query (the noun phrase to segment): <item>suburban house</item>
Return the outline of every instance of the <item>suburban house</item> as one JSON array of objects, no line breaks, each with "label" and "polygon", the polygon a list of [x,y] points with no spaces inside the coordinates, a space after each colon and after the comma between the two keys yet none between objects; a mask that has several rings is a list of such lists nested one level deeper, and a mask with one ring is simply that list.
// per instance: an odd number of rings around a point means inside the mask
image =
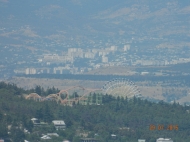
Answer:
[{"label": "suburban house", "polygon": [[45,135],[41,137],[41,139],[46,140],[52,139],[51,138],[51,137],[47,135]]},{"label": "suburban house", "polygon": [[34,124],[39,124],[41,122],[36,118],[32,118],[31,120],[33,123]]},{"label": "suburban house", "polygon": [[159,138],[155,141],[158,142],[172,142],[174,141],[170,138]]},{"label": "suburban house", "polygon": [[33,122],[34,126],[39,126],[46,125],[48,124],[44,122],[40,122],[37,118],[32,118],[31,121]]},{"label": "suburban house", "polygon": [[146,142],[146,140],[142,139],[138,139],[138,142]]},{"label": "suburban house", "polygon": [[81,142],[97,142],[100,141],[94,138],[83,138],[82,137]]},{"label": "suburban house", "polygon": [[52,122],[54,125],[57,131],[58,130],[65,130],[66,126],[64,121],[62,120],[53,120]]}]

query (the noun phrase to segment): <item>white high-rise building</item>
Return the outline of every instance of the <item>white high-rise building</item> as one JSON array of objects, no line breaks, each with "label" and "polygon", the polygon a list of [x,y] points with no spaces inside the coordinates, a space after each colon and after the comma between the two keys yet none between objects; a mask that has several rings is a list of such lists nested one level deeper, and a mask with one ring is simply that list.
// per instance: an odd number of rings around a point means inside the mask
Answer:
[{"label": "white high-rise building", "polygon": [[130,45],[124,45],[124,51],[126,51],[130,50]]},{"label": "white high-rise building", "polygon": [[25,73],[26,74],[30,74],[30,72],[29,68],[26,68]]},{"label": "white high-rise building", "polygon": [[78,57],[83,58],[83,50],[80,48],[69,48],[68,51],[68,56],[74,57]]},{"label": "white high-rise building", "polygon": [[36,74],[36,72],[37,72],[35,68],[26,68],[25,73],[26,74]]}]

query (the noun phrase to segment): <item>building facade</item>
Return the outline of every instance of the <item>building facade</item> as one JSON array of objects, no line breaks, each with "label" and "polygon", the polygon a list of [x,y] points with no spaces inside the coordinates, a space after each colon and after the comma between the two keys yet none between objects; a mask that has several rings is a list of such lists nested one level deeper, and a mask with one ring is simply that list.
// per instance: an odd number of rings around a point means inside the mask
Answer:
[{"label": "building facade", "polygon": [[174,141],[170,138],[159,138],[155,141],[158,142],[172,142]]},{"label": "building facade", "polygon": [[66,126],[65,122],[62,120],[53,120],[52,122],[54,125],[57,131],[58,130],[65,130]]},{"label": "building facade", "polygon": [[142,139],[138,139],[138,142],[146,142],[146,140]]}]

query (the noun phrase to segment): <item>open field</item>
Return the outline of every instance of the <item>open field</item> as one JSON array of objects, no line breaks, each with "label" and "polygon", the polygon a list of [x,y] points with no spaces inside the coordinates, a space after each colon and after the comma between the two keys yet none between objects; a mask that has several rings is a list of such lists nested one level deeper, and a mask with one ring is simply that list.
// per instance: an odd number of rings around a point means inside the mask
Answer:
[{"label": "open field", "polygon": [[83,86],[85,88],[91,88],[98,89],[102,87],[105,82],[103,81],[95,81],[79,80],[73,80],[63,79],[65,80],[59,79],[45,79],[39,78],[41,79],[35,78],[30,78],[20,77],[16,77],[9,81],[10,82],[16,84],[20,87],[24,88],[25,89],[29,89],[33,88],[38,85],[42,86],[45,89],[47,89],[49,86],[50,88],[54,86],[54,87],[59,89],[60,90],[69,88],[73,86]]},{"label": "open field", "polygon": [[99,75],[127,75],[125,76],[130,75],[134,75],[135,73],[134,69],[135,69],[134,67],[130,67],[116,66],[112,66],[108,67],[104,67],[96,69],[93,70],[88,72],[87,74],[91,74],[94,75],[92,74]]}]

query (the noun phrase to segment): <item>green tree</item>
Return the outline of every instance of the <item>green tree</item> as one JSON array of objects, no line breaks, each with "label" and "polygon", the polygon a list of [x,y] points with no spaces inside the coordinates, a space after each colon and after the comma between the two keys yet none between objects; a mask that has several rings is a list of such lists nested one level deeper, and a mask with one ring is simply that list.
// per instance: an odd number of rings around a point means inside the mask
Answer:
[{"label": "green tree", "polygon": [[43,119],[44,115],[43,113],[43,109],[41,108],[39,109],[37,109],[35,113],[35,117],[39,119]]},{"label": "green tree", "polygon": [[75,142],[81,142],[80,137],[76,136],[74,136],[72,141]]},{"label": "green tree", "polygon": [[0,123],[0,138],[4,138],[8,136],[8,131],[6,125],[2,120]]},{"label": "green tree", "polygon": [[33,127],[33,122],[30,120],[29,119],[26,123],[26,126],[25,126],[28,131],[31,132],[32,132],[32,130],[34,126]]},{"label": "green tree", "polygon": [[11,137],[14,142],[24,142],[25,136],[24,132],[20,129],[19,128],[13,127],[11,130]]},{"label": "green tree", "polygon": [[38,86],[38,84],[35,88],[35,93],[39,94],[37,95],[42,95],[42,90],[41,86]]},{"label": "green tree", "polygon": [[51,122],[53,119],[53,115],[51,111],[49,110],[51,110],[48,104],[46,102],[43,114],[43,120],[46,122]]},{"label": "green tree", "polygon": [[0,112],[0,122],[2,122],[2,121],[4,117],[3,118],[3,114],[4,113]]}]

